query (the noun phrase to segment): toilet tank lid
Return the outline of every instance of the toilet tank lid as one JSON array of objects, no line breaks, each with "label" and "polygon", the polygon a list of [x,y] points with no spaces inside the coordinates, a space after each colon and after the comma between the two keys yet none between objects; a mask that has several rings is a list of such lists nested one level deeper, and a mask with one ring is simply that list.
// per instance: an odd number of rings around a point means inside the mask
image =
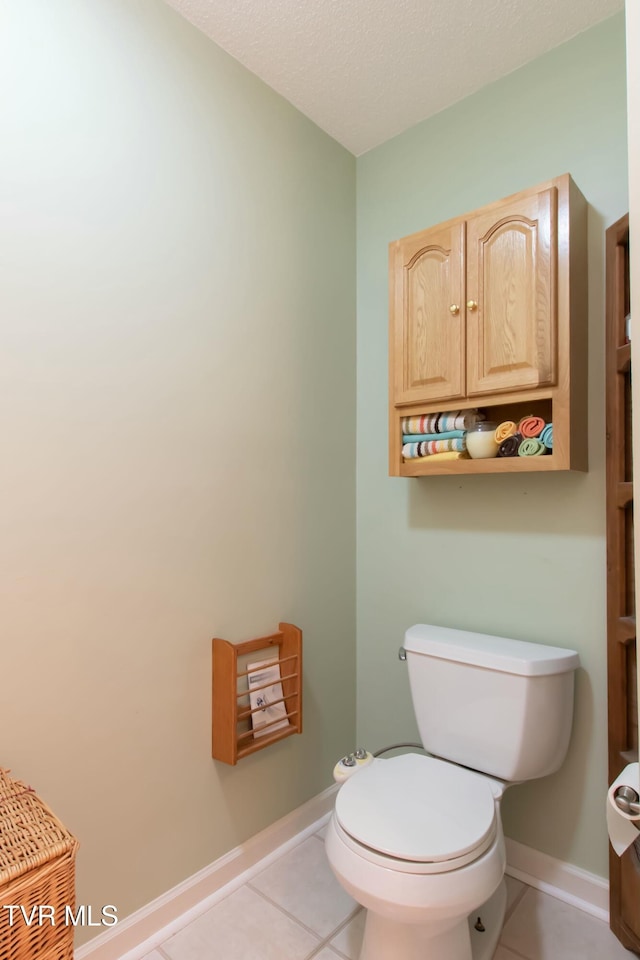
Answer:
[{"label": "toilet tank lid", "polygon": [[407,652],[483,667],[502,672],[526,676],[539,676],[570,672],[579,666],[579,656],[576,651],[542,644],[516,640],[426,624],[418,624],[409,628],[405,634],[404,647]]}]

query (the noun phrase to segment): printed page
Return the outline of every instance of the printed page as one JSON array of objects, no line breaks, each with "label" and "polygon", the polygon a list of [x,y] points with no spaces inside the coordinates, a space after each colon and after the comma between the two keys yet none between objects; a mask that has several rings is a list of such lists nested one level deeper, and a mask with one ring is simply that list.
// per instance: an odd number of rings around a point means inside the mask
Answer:
[{"label": "printed page", "polygon": [[[248,683],[251,708],[263,707],[251,716],[255,738],[268,735],[282,728],[290,725],[286,713],[286,705],[284,701],[279,703],[274,701],[282,700],[283,694],[279,664],[268,660],[248,664]],[[273,724],[264,729],[265,725],[269,723]],[[252,688],[261,687],[259,691]],[[279,723],[273,722],[279,720]]]}]

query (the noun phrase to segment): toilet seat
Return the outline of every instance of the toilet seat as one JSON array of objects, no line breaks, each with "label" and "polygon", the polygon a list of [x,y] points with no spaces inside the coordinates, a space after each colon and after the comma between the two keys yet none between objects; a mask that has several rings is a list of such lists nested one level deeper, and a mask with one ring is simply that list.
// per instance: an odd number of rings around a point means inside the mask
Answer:
[{"label": "toilet seat", "polygon": [[344,842],[366,859],[402,872],[429,873],[449,871],[471,862],[483,854],[494,841],[497,833],[496,799],[490,782],[480,775],[441,760],[416,754],[407,754],[386,760],[378,760],[348,780],[337,794],[335,809],[336,829]]},{"label": "toilet seat", "polygon": [[445,861],[423,862],[411,861],[390,857],[357,841],[344,830],[334,815],[329,825],[335,832],[342,844],[363,860],[399,874],[406,874],[423,876],[450,873],[460,868],[478,862],[497,842],[498,833],[497,825],[486,840],[475,850],[461,857]]}]

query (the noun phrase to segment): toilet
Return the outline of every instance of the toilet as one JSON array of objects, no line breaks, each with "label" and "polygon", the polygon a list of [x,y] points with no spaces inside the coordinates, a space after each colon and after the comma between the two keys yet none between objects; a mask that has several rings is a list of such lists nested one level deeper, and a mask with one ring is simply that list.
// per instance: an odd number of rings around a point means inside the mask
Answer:
[{"label": "toilet", "polygon": [[421,624],[408,629],[400,655],[407,663],[412,701],[425,755],[410,752],[386,759],[380,757],[353,773],[340,787],[326,837],[327,858],[342,887],[367,910],[360,960],[491,960],[498,941],[506,909],[505,846],[500,814],[500,801],[507,786],[552,774],[560,767],[566,754],[572,726],[574,674],[580,662],[573,650]]}]

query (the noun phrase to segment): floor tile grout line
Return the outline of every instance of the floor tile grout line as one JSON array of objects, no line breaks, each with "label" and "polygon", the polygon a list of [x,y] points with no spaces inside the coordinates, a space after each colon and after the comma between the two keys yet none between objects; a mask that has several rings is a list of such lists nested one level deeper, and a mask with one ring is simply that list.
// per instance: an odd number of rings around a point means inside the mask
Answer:
[{"label": "floor tile grout line", "polygon": [[357,905],[352,912],[333,932],[327,939],[327,944],[333,950],[346,960],[349,960],[343,952],[335,946],[331,944],[331,941],[351,923],[364,907]]},{"label": "floor tile grout line", "polygon": [[343,960],[351,960],[342,951],[330,942],[355,918],[362,908],[358,906],[349,917],[348,917],[330,934],[319,944],[314,953],[310,954],[305,960],[310,960],[327,947],[337,954]]},{"label": "floor tile grout line", "polygon": [[505,913],[505,916],[503,922],[503,927],[513,914],[524,898],[530,887],[523,883],[523,889],[519,891]]},{"label": "floor tile grout line", "polygon": [[313,930],[305,923],[291,913],[275,901],[262,891],[252,885],[248,880],[245,886],[271,906],[275,908],[290,920],[294,922],[316,938],[321,939],[321,935],[317,932]]},{"label": "floor tile grout line", "polygon": [[[504,941],[502,935],[504,934],[507,921],[507,917],[505,916],[498,945],[509,952],[519,960],[536,960],[536,957],[529,954],[522,953],[519,949],[514,948]],[[521,905],[528,893],[536,891],[531,886],[525,884],[523,889],[513,903],[509,915],[509,920],[515,915],[517,908]]]},{"label": "floor tile grout line", "polygon": [[524,884],[523,888],[515,898],[504,918],[499,941],[498,946],[508,951],[519,960],[534,960],[536,959],[526,955],[508,945],[502,938],[507,922],[512,917],[527,895],[533,888],[526,884]]},{"label": "floor tile grout line", "polygon": [[314,960],[323,950],[328,949],[332,952],[338,960],[349,960],[349,958],[339,951],[333,946],[329,944],[324,944],[317,949],[315,953],[304,959],[307,960]]},{"label": "floor tile grout line", "polygon": [[[350,960],[339,950],[331,945],[331,941],[349,924],[362,909],[360,905],[356,904],[351,913],[319,943],[305,960],[310,960],[327,946],[345,960]],[[316,937],[322,937],[319,933],[311,928],[296,916],[274,900],[261,890],[253,885],[252,881],[261,875],[257,875],[246,882],[246,885],[255,893],[262,897],[266,902],[275,907],[288,918]],[[311,834],[306,839],[316,839],[324,846],[325,838],[318,833]],[[326,828],[326,824],[322,829]]]},{"label": "floor tile grout line", "polygon": [[338,934],[342,929],[359,911],[360,907],[356,905],[347,917],[325,937],[307,925],[306,923],[275,901],[262,891],[252,885],[251,881],[247,881],[245,885],[268,903],[276,908],[288,918],[293,921],[315,937],[321,939],[323,945]]},{"label": "floor tile grout line", "polygon": [[331,943],[326,945],[342,960],[353,960],[350,958],[337,947]]},{"label": "floor tile grout line", "polygon": [[[329,949],[335,953],[335,949],[326,943],[323,943],[317,947],[313,952],[303,959],[306,960],[312,960],[316,957],[325,949]],[[338,953],[335,955],[339,957],[343,960],[343,954]]]},{"label": "floor tile grout line", "polygon": [[501,941],[500,940],[496,949],[496,950],[500,947],[505,950],[506,950],[511,954],[518,960],[534,960],[536,959],[526,955],[508,946]]}]

